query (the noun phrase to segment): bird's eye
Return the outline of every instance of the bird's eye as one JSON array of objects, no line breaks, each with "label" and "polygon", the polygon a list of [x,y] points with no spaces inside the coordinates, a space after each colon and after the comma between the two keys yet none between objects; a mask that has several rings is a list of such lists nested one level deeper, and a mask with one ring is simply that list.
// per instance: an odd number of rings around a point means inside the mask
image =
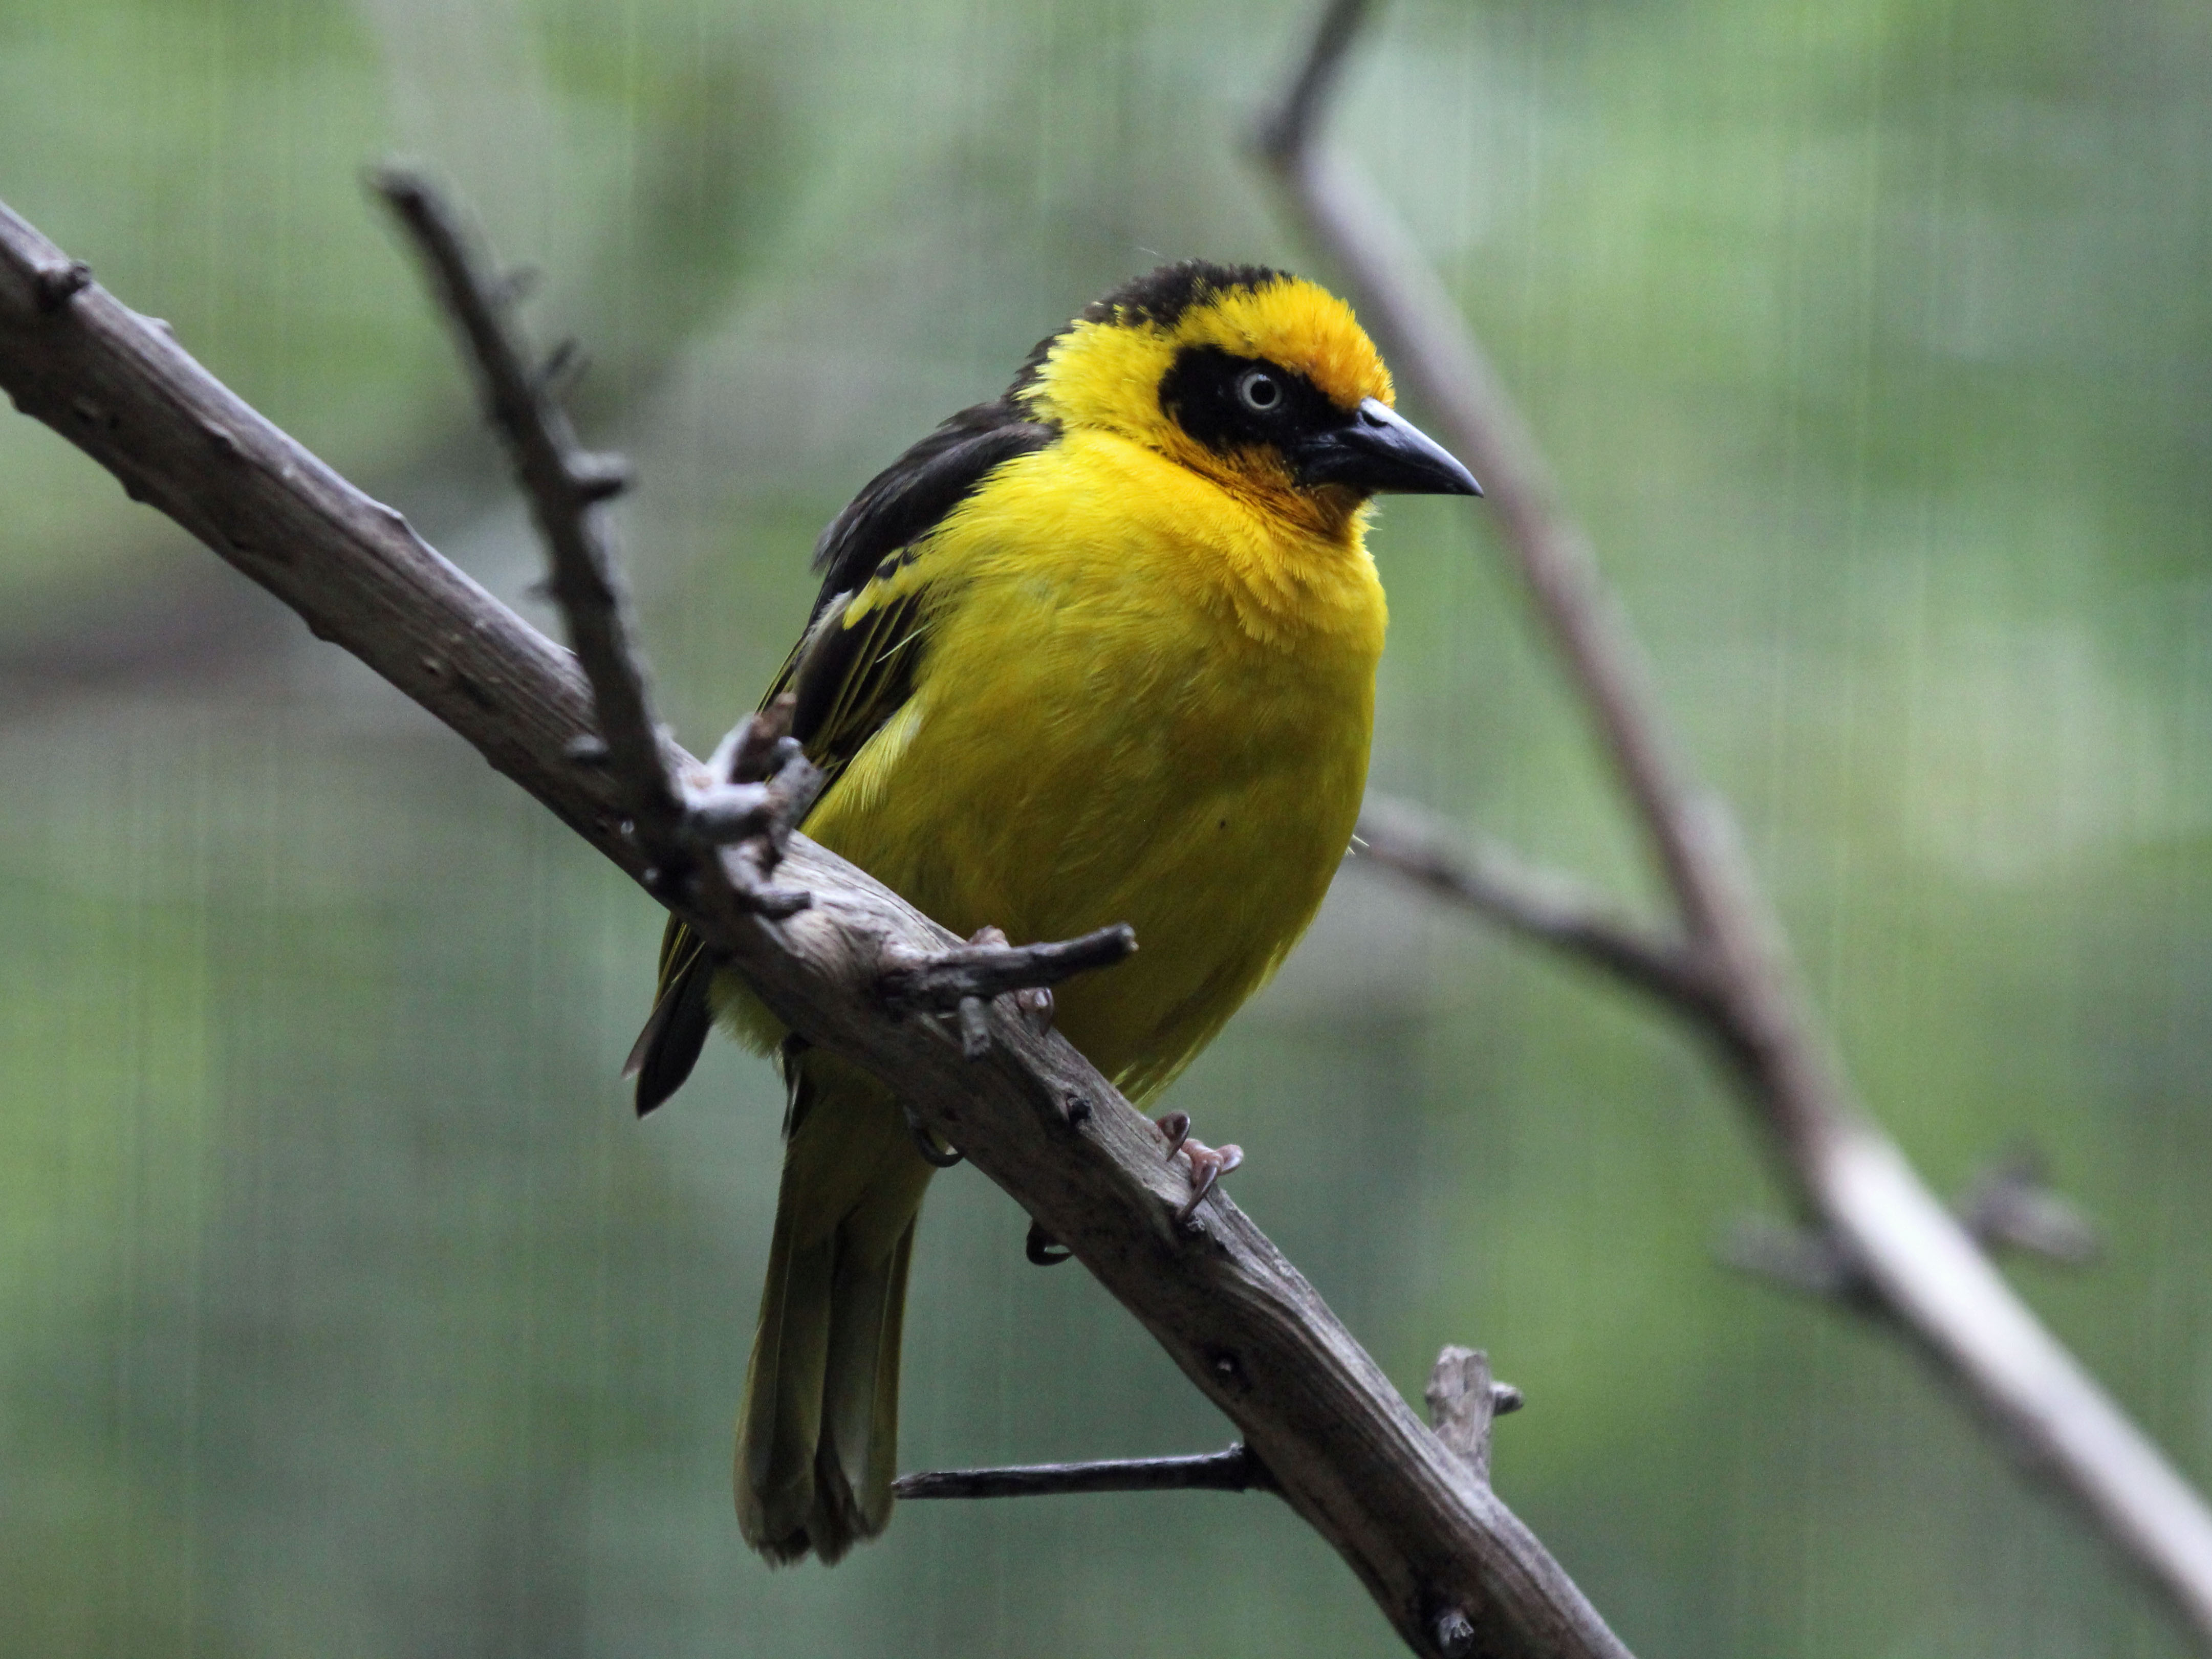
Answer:
[{"label": "bird's eye", "polygon": [[1255,412],[1265,413],[1272,411],[1282,402],[1282,388],[1275,378],[1265,370],[1253,369],[1241,376],[1237,384],[1238,396],[1246,407]]}]

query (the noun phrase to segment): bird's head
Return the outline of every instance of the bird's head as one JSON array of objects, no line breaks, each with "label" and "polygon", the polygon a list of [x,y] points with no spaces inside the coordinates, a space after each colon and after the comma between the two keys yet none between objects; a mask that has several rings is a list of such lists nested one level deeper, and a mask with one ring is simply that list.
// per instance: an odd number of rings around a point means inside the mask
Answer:
[{"label": "bird's head", "polygon": [[1320,527],[1343,524],[1376,492],[1480,495],[1468,468],[1394,411],[1393,382],[1375,347],[1343,301],[1314,283],[1269,268],[1188,261],[1163,266],[1108,295],[1035,349],[1009,394],[1036,416],[1072,429],[1105,429],[1141,444],[1237,493]]}]

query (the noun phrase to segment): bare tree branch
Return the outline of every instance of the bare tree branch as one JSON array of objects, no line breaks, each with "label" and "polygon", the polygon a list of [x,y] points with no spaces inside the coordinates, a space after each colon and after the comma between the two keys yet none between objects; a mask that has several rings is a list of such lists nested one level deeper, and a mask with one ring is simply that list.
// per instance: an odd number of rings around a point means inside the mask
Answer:
[{"label": "bare tree branch", "polygon": [[1310,237],[1340,267],[1401,379],[1438,416],[1443,434],[1485,483],[1499,532],[1584,700],[1681,915],[1711,999],[1701,1015],[1678,996],[1674,1002],[1729,1060],[1788,1189],[1872,1298],[2032,1462],[2051,1474],[2112,1541],[2164,1589],[2199,1639],[2212,1646],[2212,1511],[2067,1349],[2045,1329],[1859,1103],[1811,1011],[1773,910],[1759,888],[1726,808],[1694,775],[1662,712],[1647,660],[1600,574],[1588,538],[1562,511],[1534,441],[1442,282],[1373,186],[1352,163],[1315,142],[1321,110],[1368,9],[1366,0],[1334,0],[1279,112],[1261,131],[1261,146]]},{"label": "bare tree branch", "polygon": [[[1173,1490],[1275,1491],[1273,1479],[1247,1447],[1238,1443],[1217,1454],[933,1472],[902,1476],[893,1489],[901,1498],[965,1498]],[[1492,1380],[1486,1352],[1450,1345],[1442,1351],[1424,1392],[1437,1437],[1486,1488],[1489,1480],[1491,1425],[1494,1418],[1521,1409],[1525,1402],[1518,1389]],[[1448,1604],[1432,1611],[1427,1632],[1437,1652],[1450,1656],[1474,1654],[1478,1634],[1463,1609]]]},{"label": "bare tree branch", "polygon": [[1497,846],[1462,847],[1461,837],[1434,815],[1394,798],[1370,794],[1364,805],[1357,831],[1358,854],[1433,892],[1474,910],[1510,931],[1598,968],[1632,987],[1674,1005],[1693,1018],[1708,1018],[1711,994],[1703,962],[1688,944],[1619,917],[1607,901],[1568,876],[1528,867],[1510,853]]},{"label": "bare tree branch", "polygon": [[989,999],[1014,991],[1044,988],[1076,975],[1113,965],[1135,951],[1138,943],[1133,928],[1119,923],[1068,941],[1018,946],[986,941],[939,953],[927,962],[886,970],[880,985],[885,1000],[900,1012],[951,1011],[968,1000]]},{"label": "bare tree branch", "polygon": [[748,720],[726,737],[707,771],[695,768],[689,783],[653,716],[644,665],[635,647],[604,505],[629,486],[630,469],[620,457],[586,452],[577,441],[556,392],[579,354],[574,341],[563,342],[542,367],[532,368],[512,308],[532,283],[485,270],[455,215],[425,179],[404,168],[385,167],[370,182],[415,245],[476,374],[488,421],[505,442],[551,562],[550,586],[592,691],[600,731],[568,746],[569,757],[605,766],[629,812],[623,829],[647,860],[645,884],[659,896],[684,893],[715,911],[735,906],[782,917],[805,907],[807,895],[766,884],[786,838],[820,786],[816,770],[788,744],[773,777],[755,783],[738,781],[747,764],[764,771],[775,738],[762,719]]},{"label": "bare tree branch", "polygon": [[1486,1352],[1448,1345],[1441,1352],[1424,1392],[1432,1425],[1446,1445],[1462,1458],[1486,1485],[1490,1478],[1491,1429],[1494,1418],[1519,1410],[1526,1403],[1519,1389],[1492,1379]]},{"label": "bare tree branch", "polygon": [[[1228,1415],[1292,1508],[1336,1548],[1414,1651],[1625,1659],[1626,1650],[1534,1537],[1430,1431],[1276,1248],[1223,1195],[1178,1226],[1190,1181],[1163,1159],[1163,1134],[1063,1041],[1003,1000],[978,1006],[992,1041],[971,1062],[938,1018],[897,1018],[878,993],[882,975],[962,945],[871,878],[793,834],[778,878],[812,902],[781,920],[720,899],[714,880],[668,886],[636,831],[636,813],[576,663],[421,542],[397,513],[367,498],[209,375],[164,331],[79,278],[60,250],[0,205],[0,380],[21,409],[59,431],[149,501],[448,725],[635,880],[652,882],[793,1030],[892,1079],[933,1134],[960,1147],[1137,1316],[1200,1390]],[[664,743],[659,758],[678,781],[707,775],[696,761]],[[711,846],[730,889],[736,850]]]},{"label": "bare tree branch", "polygon": [[894,1495],[902,1499],[970,1498],[1133,1492],[1208,1490],[1234,1492],[1275,1490],[1272,1478],[1247,1447],[1239,1443],[1219,1452],[1189,1455],[916,1473],[900,1477],[894,1484]]},{"label": "bare tree branch", "polygon": [[551,562],[551,587],[601,712],[609,769],[634,811],[637,838],[657,851],[672,851],[685,807],[664,758],[641,663],[630,643],[623,595],[600,507],[629,487],[629,469],[619,458],[583,452],[552,389],[561,375],[561,352],[542,366],[529,364],[509,313],[529,282],[499,281],[481,270],[454,216],[422,177],[390,167],[373,175],[372,185],[410,234],[432,276],[442,309],[457,325],[478,380],[489,422],[507,444]]},{"label": "bare tree branch", "polygon": [[[2010,1154],[1978,1175],[1953,1207],[1960,1225],[1987,1252],[2010,1250],[2072,1268],[2090,1265],[2101,1253],[2096,1229],[2075,1205],[2045,1184],[2040,1160],[2031,1152]],[[1858,1265],[1825,1229],[1785,1224],[1769,1217],[1741,1218],[1720,1239],[1716,1252],[1725,1264],[1802,1293],[1833,1299],[1861,1311],[1884,1314],[1887,1310]]]}]

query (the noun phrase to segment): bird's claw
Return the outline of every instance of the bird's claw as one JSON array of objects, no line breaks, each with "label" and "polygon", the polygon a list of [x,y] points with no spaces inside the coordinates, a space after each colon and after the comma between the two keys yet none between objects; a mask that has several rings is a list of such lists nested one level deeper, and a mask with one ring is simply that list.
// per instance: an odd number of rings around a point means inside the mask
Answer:
[{"label": "bird's claw", "polygon": [[1168,1139],[1166,1159],[1171,1163],[1178,1152],[1182,1152],[1191,1168],[1193,1194],[1175,1217],[1178,1227],[1190,1223],[1200,1206],[1221,1179],[1241,1164],[1244,1158],[1241,1146],[1231,1143],[1216,1149],[1190,1137],[1191,1121],[1188,1114],[1178,1110],[1167,1113],[1155,1121]]},{"label": "bird's claw", "polygon": [[1244,1158],[1241,1146],[1232,1143],[1216,1149],[1186,1137],[1182,1150],[1192,1168],[1194,1185],[1193,1194],[1175,1218],[1179,1226],[1190,1224],[1198,1207],[1215,1188],[1220,1179],[1239,1166]]},{"label": "bird's claw", "polygon": [[1012,994],[1015,1005],[1033,1031],[1042,1034],[1051,1029],[1054,1011],[1054,999],[1051,990],[1045,987],[1031,987],[1018,990]]},{"label": "bird's claw", "polygon": [[1024,1247],[1026,1259],[1033,1264],[1044,1267],[1058,1265],[1072,1259],[1073,1252],[1060,1244],[1047,1233],[1041,1224],[1033,1220],[1028,1232]]},{"label": "bird's claw", "polygon": [[[957,1012],[964,1058],[980,1060],[988,1052],[991,1041],[985,1000],[978,996],[963,999]],[[1050,1029],[1054,1010],[1053,993],[1043,986],[1022,988],[1010,994],[1014,1007],[1031,1030],[1040,1034]],[[967,942],[972,946],[1007,946],[1009,936],[999,927],[988,925],[977,930]]]},{"label": "bird's claw", "polygon": [[[971,1060],[980,1059],[988,1052],[991,1040],[987,1018],[988,1004],[982,997],[972,996],[961,999],[957,1012],[964,1057]],[[997,926],[987,925],[975,931],[967,941],[970,946],[1006,946],[1010,942],[1007,934]]]},{"label": "bird's claw", "polygon": [[948,1169],[964,1161],[964,1154],[948,1145],[941,1145],[929,1127],[921,1121],[910,1107],[902,1101],[901,1109],[916,1153],[927,1163],[938,1169]]}]

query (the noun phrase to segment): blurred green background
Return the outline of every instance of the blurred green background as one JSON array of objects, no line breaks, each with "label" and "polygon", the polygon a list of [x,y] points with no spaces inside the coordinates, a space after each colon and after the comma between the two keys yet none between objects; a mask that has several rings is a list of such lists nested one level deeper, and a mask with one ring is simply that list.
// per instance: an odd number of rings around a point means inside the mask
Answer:
[{"label": "blurred green background", "polygon": [[[727,1494],[728,1439],[769,1231],[780,1103],[765,1069],[720,1047],[676,1105],[640,1126],[615,1075],[647,1000],[653,908],[501,778],[39,427],[0,421],[0,1653],[15,1656],[1379,1655],[1395,1645],[1351,1575],[1273,1501],[1203,1495],[913,1507],[847,1565],[770,1574],[738,1545]],[[2197,0],[1405,0],[1359,57],[1337,130],[1409,216],[1518,389],[1643,632],[1698,760],[1733,798],[1858,1079],[1930,1180],[1948,1189],[2023,1139],[2106,1225],[2103,1266],[2014,1276],[2190,1474],[2212,1481],[2212,13]],[[695,749],[749,704],[804,615],[813,532],[865,477],[946,411],[996,392],[1030,344],[1116,279],[1187,253],[1304,264],[1238,148],[1252,111],[1302,45],[1305,6],[1044,0],[11,0],[0,9],[0,193],[259,405],[528,611],[533,551],[418,282],[365,205],[359,169],[393,153],[428,160],[471,198],[505,254],[545,269],[534,324],[590,344],[579,418],[642,471],[624,530],[665,702]],[[2157,1603],[1893,1340],[1715,1266],[1718,1230],[1776,1199],[1731,1102],[1683,1038],[1620,996],[1353,869],[1295,963],[1190,1074],[1174,1103],[1252,1155],[1235,1189],[1411,1395],[1443,1341],[1481,1342],[1532,1402],[1499,1430],[1497,1481],[1644,1656],[2140,1656],[2188,1650]],[[1376,781],[1648,902],[1635,843],[1475,507],[1391,501],[1376,544],[1394,601]],[[968,1170],[933,1191],[908,1333],[905,1465],[1200,1449],[1230,1432],[1093,1284],[1025,1266],[1014,1206]]]}]

